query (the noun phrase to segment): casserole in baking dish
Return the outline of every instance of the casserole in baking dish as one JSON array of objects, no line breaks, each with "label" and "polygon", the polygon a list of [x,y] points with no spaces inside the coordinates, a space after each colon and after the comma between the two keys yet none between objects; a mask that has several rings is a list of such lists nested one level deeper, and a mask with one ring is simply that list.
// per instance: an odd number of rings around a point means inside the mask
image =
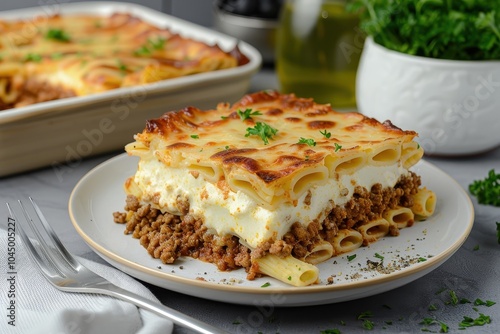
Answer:
[{"label": "casserole in baking dish", "polygon": [[[255,48],[228,36],[139,5],[114,2],[83,2],[77,3],[43,5],[39,7],[0,13],[0,20],[8,33],[3,34],[3,47],[0,86],[1,105],[0,120],[0,177],[44,166],[52,166],[58,175],[85,157],[122,148],[129,139],[128,134],[138,130],[137,126],[144,120],[187,105],[207,108],[220,101],[234,102],[249,90],[251,76],[260,68],[261,56]],[[19,25],[16,29],[10,26],[6,22]],[[20,45],[12,48],[14,41]]]}]

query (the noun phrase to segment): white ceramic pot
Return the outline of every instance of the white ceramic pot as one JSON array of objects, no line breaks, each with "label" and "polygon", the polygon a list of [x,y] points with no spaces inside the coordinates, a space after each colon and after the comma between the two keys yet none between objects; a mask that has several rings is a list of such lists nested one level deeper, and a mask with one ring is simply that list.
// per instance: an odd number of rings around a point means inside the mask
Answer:
[{"label": "white ceramic pot", "polygon": [[371,38],[367,38],[358,70],[356,83],[357,105],[360,112],[379,121],[391,120],[394,125],[406,130],[416,130],[419,134],[419,142],[427,154],[452,156],[473,154],[488,151],[500,145],[500,61],[460,61],[435,59],[408,55],[393,51],[374,43]]}]

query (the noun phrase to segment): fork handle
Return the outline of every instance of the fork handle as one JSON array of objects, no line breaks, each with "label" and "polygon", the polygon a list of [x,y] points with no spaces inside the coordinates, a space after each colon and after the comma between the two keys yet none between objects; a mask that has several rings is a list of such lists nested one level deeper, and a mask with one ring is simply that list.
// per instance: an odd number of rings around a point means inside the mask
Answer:
[{"label": "fork handle", "polygon": [[170,319],[173,323],[183,327],[191,329],[199,333],[208,334],[228,334],[230,333],[220,329],[168,307],[162,304],[156,303],[148,299],[110,283],[106,283],[104,286],[100,284],[97,288],[99,293],[109,295],[134,304],[139,307],[150,311],[164,317]]}]

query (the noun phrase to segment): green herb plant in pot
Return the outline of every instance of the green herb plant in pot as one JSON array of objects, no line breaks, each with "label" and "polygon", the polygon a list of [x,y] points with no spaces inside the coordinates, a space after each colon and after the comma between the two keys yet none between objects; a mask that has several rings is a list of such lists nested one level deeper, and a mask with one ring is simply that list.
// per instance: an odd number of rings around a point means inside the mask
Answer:
[{"label": "green herb plant in pot", "polygon": [[482,0],[353,0],[349,10],[359,12],[361,16],[361,28],[367,35],[357,74],[356,86],[357,104],[359,112],[382,121],[388,119],[401,128],[418,131],[420,144],[429,155],[458,156],[485,152],[500,145],[500,1]]}]

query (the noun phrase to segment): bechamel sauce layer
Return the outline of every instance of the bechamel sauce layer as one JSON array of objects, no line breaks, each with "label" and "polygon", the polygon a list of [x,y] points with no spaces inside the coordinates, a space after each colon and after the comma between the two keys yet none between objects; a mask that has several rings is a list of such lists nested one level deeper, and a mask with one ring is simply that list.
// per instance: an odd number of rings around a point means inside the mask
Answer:
[{"label": "bechamel sauce layer", "polygon": [[214,184],[204,180],[201,175],[196,177],[185,168],[172,168],[167,166],[155,159],[141,159],[138,169],[135,175],[135,182],[146,196],[155,197],[159,200],[160,209],[174,214],[180,214],[177,197],[189,200],[191,214],[202,219],[209,232],[219,235],[233,234],[239,237],[241,242],[251,248],[255,248],[262,242],[272,237],[279,239],[288,231],[293,223],[298,222],[306,226],[315,219],[322,221],[334,205],[344,205],[352,196],[355,186],[361,186],[370,189],[374,184],[379,183],[384,187],[394,187],[401,175],[405,175],[409,172],[397,163],[390,166],[364,166],[351,175],[344,175],[340,174],[338,179],[328,179],[326,183],[312,187],[311,191],[310,205],[305,205],[304,200],[309,192],[305,192],[298,200],[296,206],[290,203],[285,203],[271,211],[260,206],[251,198],[243,192],[223,191]]}]

